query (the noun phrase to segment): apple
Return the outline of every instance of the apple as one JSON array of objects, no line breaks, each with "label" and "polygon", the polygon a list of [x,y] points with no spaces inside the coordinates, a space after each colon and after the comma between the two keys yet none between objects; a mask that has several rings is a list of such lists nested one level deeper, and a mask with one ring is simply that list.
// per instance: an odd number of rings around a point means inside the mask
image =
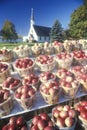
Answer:
[{"label": "apple", "polygon": [[2,129],[3,130],[8,130],[8,125],[4,125]]},{"label": "apple", "polygon": [[87,111],[83,110],[85,111],[81,111],[80,115],[83,119],[87,120]]},{"label": "apple", "polygon": [[71,127],[74,123],[74,119],[70,117],[67,117],[65,120],[65,124],[67,127]]},{"label": "apple", "polygon": [[56,123],[59,128],[65,127],[64,119],[63,119],[60,117],[58,117]]},{"label": "apple", "polygon": [[50,118],[49,117],[46,113],[42,113],[38,116],[40,116],[42,120],[49,121]]},{"label": "apple", "polygon": [[25,123],[25,121],[23,117],[21,116],[19,116],[16,121],[17,126],[23,126]]},{"label": "apple", "polygon": [[68,112],[66,111],[60,111],[60,114],[59,114],[61,118],[66,119],[64,118],[68,117]]},{"label": "apple", "polygon": [[38,128],[40,129],[44,129],[46,127],[46,123],[44,119],[43,121],[42,119],[38,121],[37,124]]},{"label": "apple", "polygon": [[72,109],[68,111],[70,117],[75,118],[76,114],[75,110]]},{"label": "apple", "polygon": [[54,114],[52,115],[56,118],[59,117],[60,113],[60,111],[56,109],[53,109],[52,113]]},{"label": "apple", "polygon": [[15,130],[16,128],[17,127],[13,124],[11,124],[9,125],[7,130]]},{"label": "apple", "polygon": [[69,111],[70,110],[70,106],[69,105],[65,105],[63,109],[65,111]]},{"label": "apple", "polygon": [[33,125],[30,129],[31,130],[39,130],[38,126],[37,125]]},{"label": "apple", "polygon": [[33,120],[32,118],[32,122],[35,126],[40,119],[41,121],[41,117],[37,115],[38,116],[34,116]]},{"label": "apple", "polygon": [[12,124],[16,125],[16,120],[18,119],[14,116],[10,118],[9,121],[10,126]]},{"label": "apple", "polygon": [[54,130],[54,128],[50,126],[48,126],[43,129],[45,130]]}]

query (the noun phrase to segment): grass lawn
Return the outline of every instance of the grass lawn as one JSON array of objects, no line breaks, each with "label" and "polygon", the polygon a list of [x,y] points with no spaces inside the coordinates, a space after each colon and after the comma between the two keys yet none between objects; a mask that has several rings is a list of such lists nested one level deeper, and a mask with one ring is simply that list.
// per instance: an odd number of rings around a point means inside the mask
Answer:
[{"label": "grass lawn", "polygon": [[22,45],[26,45],[33,46],[35,44],[33,43],[0,43],[0,49],[4,47],[9,48],[7,49],[12,49],[16,47],[17,46]]}]

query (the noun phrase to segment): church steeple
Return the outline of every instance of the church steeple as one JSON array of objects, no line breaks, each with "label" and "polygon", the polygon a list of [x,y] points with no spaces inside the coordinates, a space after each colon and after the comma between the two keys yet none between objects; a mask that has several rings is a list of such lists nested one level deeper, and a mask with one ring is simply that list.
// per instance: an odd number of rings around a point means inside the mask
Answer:
[{"label": "church steeple", "polygon": [[34,16],[34,12],[32,7],[31,9],[31,17],[30,22],[31,26],[35,24]]}]

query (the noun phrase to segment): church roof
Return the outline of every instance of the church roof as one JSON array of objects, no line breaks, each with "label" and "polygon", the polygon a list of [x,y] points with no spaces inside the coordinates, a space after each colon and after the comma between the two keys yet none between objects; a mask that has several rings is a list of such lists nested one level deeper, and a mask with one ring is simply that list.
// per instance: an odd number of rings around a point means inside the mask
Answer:
[{"label": "church roof", "polygon": [[51,28],[49,27],[41,26],[37,25],[33,25],[35,31],[38,36],[48,36],[49,37],[50,32]]}]

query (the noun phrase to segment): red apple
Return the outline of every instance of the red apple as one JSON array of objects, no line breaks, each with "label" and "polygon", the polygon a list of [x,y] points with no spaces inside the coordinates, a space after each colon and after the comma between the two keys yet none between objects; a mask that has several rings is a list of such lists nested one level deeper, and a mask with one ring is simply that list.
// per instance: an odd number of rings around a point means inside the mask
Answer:
[{"label": "red apple", "polygon": [[70,117],[74,118],[76,115],[75,110],[72,109],[68,111]]},{"label": "red apple", "polygon": [[38,128],[40,129],[44,129],[46,127],[46,123],[44,119],[43,121],[42,119],[38,121],[37,124]]},{"label": "red apple", "polygon": [[65,124],[67,127],[71,127],[74,123],[74,122],[73,118],[69,117],[68,116],[65,120]]},{"label": "red apple", "polygon": [[58,116],[56,123],[59,128],[65,127],[64,119],[63,119],[59,117]]},{"label": "red apple", "polygon": [[68,117],[68,112],[66,111],[60,111],[60,117],[64,119],[67,117]]}]

